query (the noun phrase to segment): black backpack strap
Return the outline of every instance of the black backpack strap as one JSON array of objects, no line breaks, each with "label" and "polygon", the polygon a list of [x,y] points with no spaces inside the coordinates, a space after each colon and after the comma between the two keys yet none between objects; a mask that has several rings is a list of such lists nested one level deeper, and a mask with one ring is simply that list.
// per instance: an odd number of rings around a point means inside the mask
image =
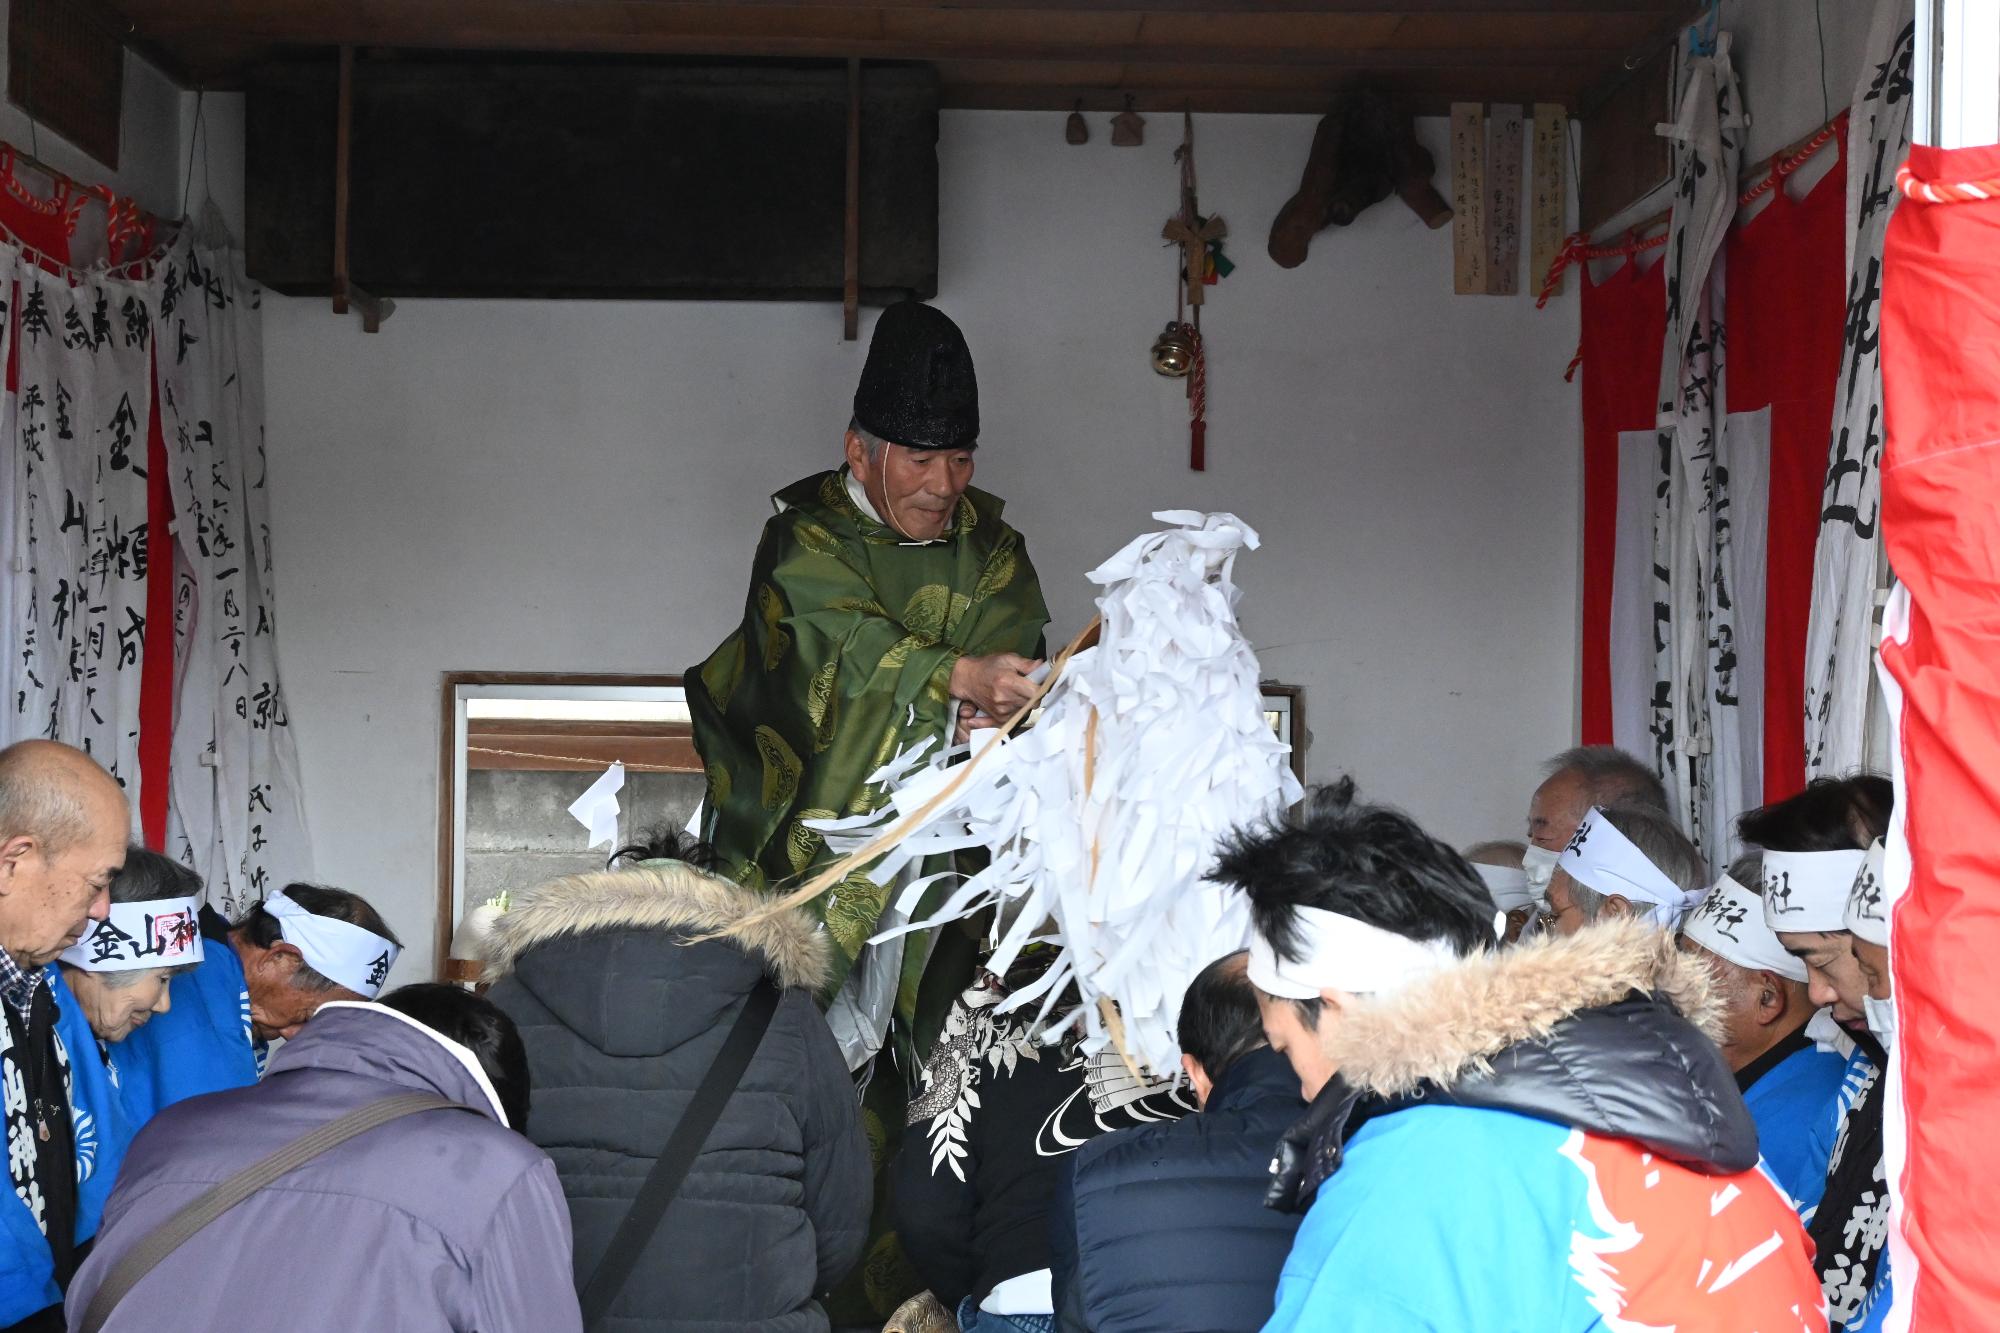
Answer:
[{"label": "black backpack strap", "polygon": [[780,998],[780,991],[766,979],[752,990],[724,1042],[592,1274],[581,1290],[583,1326],[591,1329],[606,1315],[678,1192],[731,1096],[736,1090],[774,1014]]},{"label": "black backpack strap", "polygon": [[392,1095],[357,1107],[230,1176],[208,1190],[161,1223],[119,1258],[91,1299],[77,1328],[84,1333],[96,1333],[135,1285],[200,1230],[264,1187],[352,1138],[404,1116],[435,1110],[472,1111],[467,1107],[430,1093],[409,1092]]}]

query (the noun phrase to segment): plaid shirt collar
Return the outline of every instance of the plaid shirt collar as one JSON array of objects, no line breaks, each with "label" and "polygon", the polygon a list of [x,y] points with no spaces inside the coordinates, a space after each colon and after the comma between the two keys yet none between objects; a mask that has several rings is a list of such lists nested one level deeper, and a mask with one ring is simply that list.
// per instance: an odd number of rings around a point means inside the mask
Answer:
[{"label": "plaid shirt collar", "polygon": [[47,969],[44,965],[24,970],[7,950],[0,948],[0,999],[25,1020],[30,1016],[36,993],[46,980]]}]

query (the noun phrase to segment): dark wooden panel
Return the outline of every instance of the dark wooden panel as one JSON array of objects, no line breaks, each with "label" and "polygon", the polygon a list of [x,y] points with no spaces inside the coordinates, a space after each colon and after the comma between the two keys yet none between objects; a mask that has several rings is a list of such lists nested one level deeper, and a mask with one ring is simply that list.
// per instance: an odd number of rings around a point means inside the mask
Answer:
[{"label": "dark wooden panel", "polygon": [[38,121],[75,143],[96,160],[114,169],[119,165],[123,58],[120,36],[124,26],[102,0],[11,0],[8,17],[8,97]]},{"label": "dark wooden panel", "polygon": [[1671,118],[1669,105],[1672,62],[1671,48],[1661,48],[1616,86],[1582,122],[1579,179],[1580,224],[1584,230],[1594,230],[1664,182],[1671,168],[1666,141],[1656,133],[1656,125]]},{"label": "dark wooden panel", "polygon": [[[361,61],[355,73],[350,258],[353,282],[380,295],[600,297],[839,300],[842,290],[846,103],[845,68],[584,59],[412,58]],[[324,293],[331,275],[334,65],[329,61],[271,66],[253,78],[247,110],[247,253],[252,276],[290,295]],[[863,300],[874,304],[937,291],[937,81],[926,68],[869,68],[863,78],[861,199]]]}]

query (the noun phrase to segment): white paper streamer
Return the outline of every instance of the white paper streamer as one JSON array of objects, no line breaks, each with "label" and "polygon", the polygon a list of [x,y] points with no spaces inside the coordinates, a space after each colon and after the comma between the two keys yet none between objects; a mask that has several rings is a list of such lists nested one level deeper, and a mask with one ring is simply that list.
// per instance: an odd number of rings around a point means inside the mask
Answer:
[{"label": "white paper streamer", "polygon": [[[1135,540],[1088,576],[1102,587],[1100,642],[1070,658],[1031,729],[1004,739],[989,731],[927,760],[930,741],[898,756],[869,780],[888,784],[895,798],[876,816],[812,822],[836,852],[853,851],[934,794],[950,763],[977,747],[996,746],[960,791],[869,871],[882,884],[914,860],[976,846],[992,850],[989,867],[957,888],[937,912],[876,937],[931,927],[998,905],[1003,926],[990,969],[1003,974],[1033,936],[1059,943],[1058,959],[1036,983],[1010,996],[1003,1010],[1039,1004],[1043,1015],[1073,979],[1084,1001],[1048,1038],[1083,1023],[1093,1052],[1110,1041],[1097,1002],[1116,1001],[1129,1053],[1155,1073],[1172,1073],[1179,1061],[1175,1029],[1184,989],[1205,964],[1249,943],[1246,900],[1204,879],[1224,833],[1295,803],[1302,793],[1283,744],[1264,721],[1257,660],[1236,623],[1235,554],[1259,544],[1255,531],[1231,514],[1164,510],[1153,517],[1174,527]],[[913,912],[926,884],[906,888],[897,905]]]},{"label": "white paper streamer", "polygon": [[587,847],[612,846],[617,841],[619,809],[617,795],[624,785],[625,771],[622,763],[614,762],[591,786],[568,807],[568,813],[589,831]]}]

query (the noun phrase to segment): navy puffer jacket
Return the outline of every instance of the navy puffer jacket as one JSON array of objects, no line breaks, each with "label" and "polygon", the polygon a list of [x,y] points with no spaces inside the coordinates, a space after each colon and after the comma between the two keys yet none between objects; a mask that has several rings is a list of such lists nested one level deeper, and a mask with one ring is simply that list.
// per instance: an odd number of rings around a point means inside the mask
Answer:
[{"label": "navy puffer jacket", "polygon": [[1254,1333],[1271,1315],[1278,1278],[1300,1219],[1264,1208],[1274,1144],[1304,1111],[1298,1078],[1282,1056],[1266,1047],[1245,1056],[1223,1071],[1203,1112],[1176,1121],[1115,1132],[1087,1143],[1074,1154],[1052,1210],[1053,1292],[1059,1330],[1066,1333]]},{"label": "navy puffer jacket", "polygon": [[757,924],[741,939],[693,939],[739,922],[770,901],[752,891],[676,863],[653,862],[634,869],[569,877],[530,891],[501,919],[496,961],[511,972],[490,994],[520,1027],[534,1084],[527,1134],[553,1158],[570,1206],[579,1284],[592,1272],[753,988],[765,977],[786,989],[742,1080],[601,1328],[622,1333],[825,1333],[829,1323],[817,1299],[844,1277],[863,1251],[872,1196],[870,1160],[850,1077],[812,994],[825,975],[827,940],[803,914],[793,911]]}]

